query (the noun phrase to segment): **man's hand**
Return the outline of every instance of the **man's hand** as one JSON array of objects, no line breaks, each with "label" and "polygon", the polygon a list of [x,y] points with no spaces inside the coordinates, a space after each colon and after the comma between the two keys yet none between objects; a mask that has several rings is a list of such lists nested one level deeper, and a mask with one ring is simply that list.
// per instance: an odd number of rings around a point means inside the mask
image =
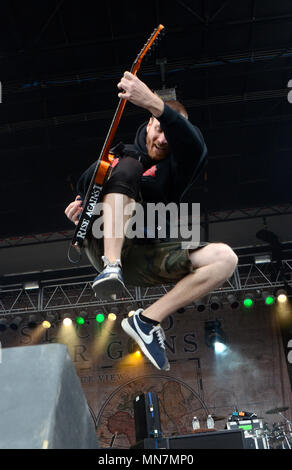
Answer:
[{"label": "man's hand", "polygon": [[69,204],[65,210],[65,213],[68,219],[76,225],[78,225],[79,219],[78,217],[82,211],[82,201],[80,196],[77,196],[74,201]]},{"label": "man's hand", "polygon": [[153,116],[158,117],[163,113],[164,109],[164,104],[163,100],[149,89],[147,85],[143,82],[135,75],[127,71],[126,71],[117,86],[120,90],[124,90],[118,94],[119,98],[123,98],[126,99],[135,105],[147,109]]}]

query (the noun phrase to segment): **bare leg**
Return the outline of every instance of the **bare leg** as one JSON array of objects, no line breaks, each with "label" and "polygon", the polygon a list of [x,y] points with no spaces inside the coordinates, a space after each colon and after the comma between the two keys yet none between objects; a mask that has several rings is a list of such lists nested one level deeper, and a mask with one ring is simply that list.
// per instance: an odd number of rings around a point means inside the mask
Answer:
[{"label": "bare leg", "polygon": [[121,259],[121,252],[124,239],[124,234],[126,230],[127,223],[132,215],[125,215],[125,206],[132,203],[134,208],[135,201],[124,194],[113,193],[109,193],[104,196],[103,203],[104,244],[104,255],[110,262],[114,262],[118,259]]},{"label": "bare leg", "polygon": [[189,256],[193,266],[197,270],[187,275],[182,279],[166,294],[155,302],[143,312],[143,315],[151,319],[161,322],[170,314],[207,294],[224,283],[233,273],[236,267],[238,260],[236,255],[230,247],[222,243],[214,243],[206,246],[198,250],[191,252]]}]

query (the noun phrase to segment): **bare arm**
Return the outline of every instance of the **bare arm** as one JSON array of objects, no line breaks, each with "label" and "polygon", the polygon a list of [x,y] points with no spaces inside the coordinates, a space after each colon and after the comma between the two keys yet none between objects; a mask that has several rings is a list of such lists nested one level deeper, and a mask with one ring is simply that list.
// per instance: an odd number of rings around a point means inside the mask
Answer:
[{"label": "bare arm", "polygon": [[147,85],[143,82],[135,75],[127,71],[126,71],[117,86],[120,90],[124,90],[118,94],[119,98],[123,98],[126,99],[135,105],[146,109],[155,117],[161,116],[164,110],[164,104],[163,100],[149,89]]}]

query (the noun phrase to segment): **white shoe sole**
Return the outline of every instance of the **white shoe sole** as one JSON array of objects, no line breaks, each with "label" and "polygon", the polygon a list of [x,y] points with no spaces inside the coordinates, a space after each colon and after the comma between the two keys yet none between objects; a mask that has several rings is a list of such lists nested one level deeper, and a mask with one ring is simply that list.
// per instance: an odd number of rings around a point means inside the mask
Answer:
[{"label": "white shoe sole", "polygon": [[94,290],[95,296],[103,300],[110,299],[115,300],[121,297],[126,295],[125,285],[115,277],[108,277],[110,278],[103,279],[92,284],[92,289]]}]

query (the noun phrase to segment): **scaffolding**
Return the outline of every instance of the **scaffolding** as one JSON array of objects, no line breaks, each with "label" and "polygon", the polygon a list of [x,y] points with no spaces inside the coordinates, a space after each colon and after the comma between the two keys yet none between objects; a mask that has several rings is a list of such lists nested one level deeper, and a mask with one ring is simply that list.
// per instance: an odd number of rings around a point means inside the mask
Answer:
[{"label": "scaffolding", "polygon": [[[155,287],[136,287],[128,288],[124,296],[107,301],[97,298],[92,289],[92,278],[88,274],[88,278],[81,281],[63,281],[61,279],[42,282],[38,288],[29,290],[25,289],[23,285],[12,287],[3,287],[0,293],[0,316],[21,314],[53,312],[63,310],[85,309],[89,307],[105,307],[115,304],[131,309],[141,305],[145,307],[161,297],[171,289],[174,285],[162,285]],[[280,261],[273,261],[269,263],[259,264],[255,262],[239,262],[233,274],[222,286],[210,293],[209,297],[216,294],[224,298],[231,293],[236,295],[239,299],[243,297],[243,292],[250,292],[267,290],[271,292],[284,287],[292,288],[292,258]]]}]

